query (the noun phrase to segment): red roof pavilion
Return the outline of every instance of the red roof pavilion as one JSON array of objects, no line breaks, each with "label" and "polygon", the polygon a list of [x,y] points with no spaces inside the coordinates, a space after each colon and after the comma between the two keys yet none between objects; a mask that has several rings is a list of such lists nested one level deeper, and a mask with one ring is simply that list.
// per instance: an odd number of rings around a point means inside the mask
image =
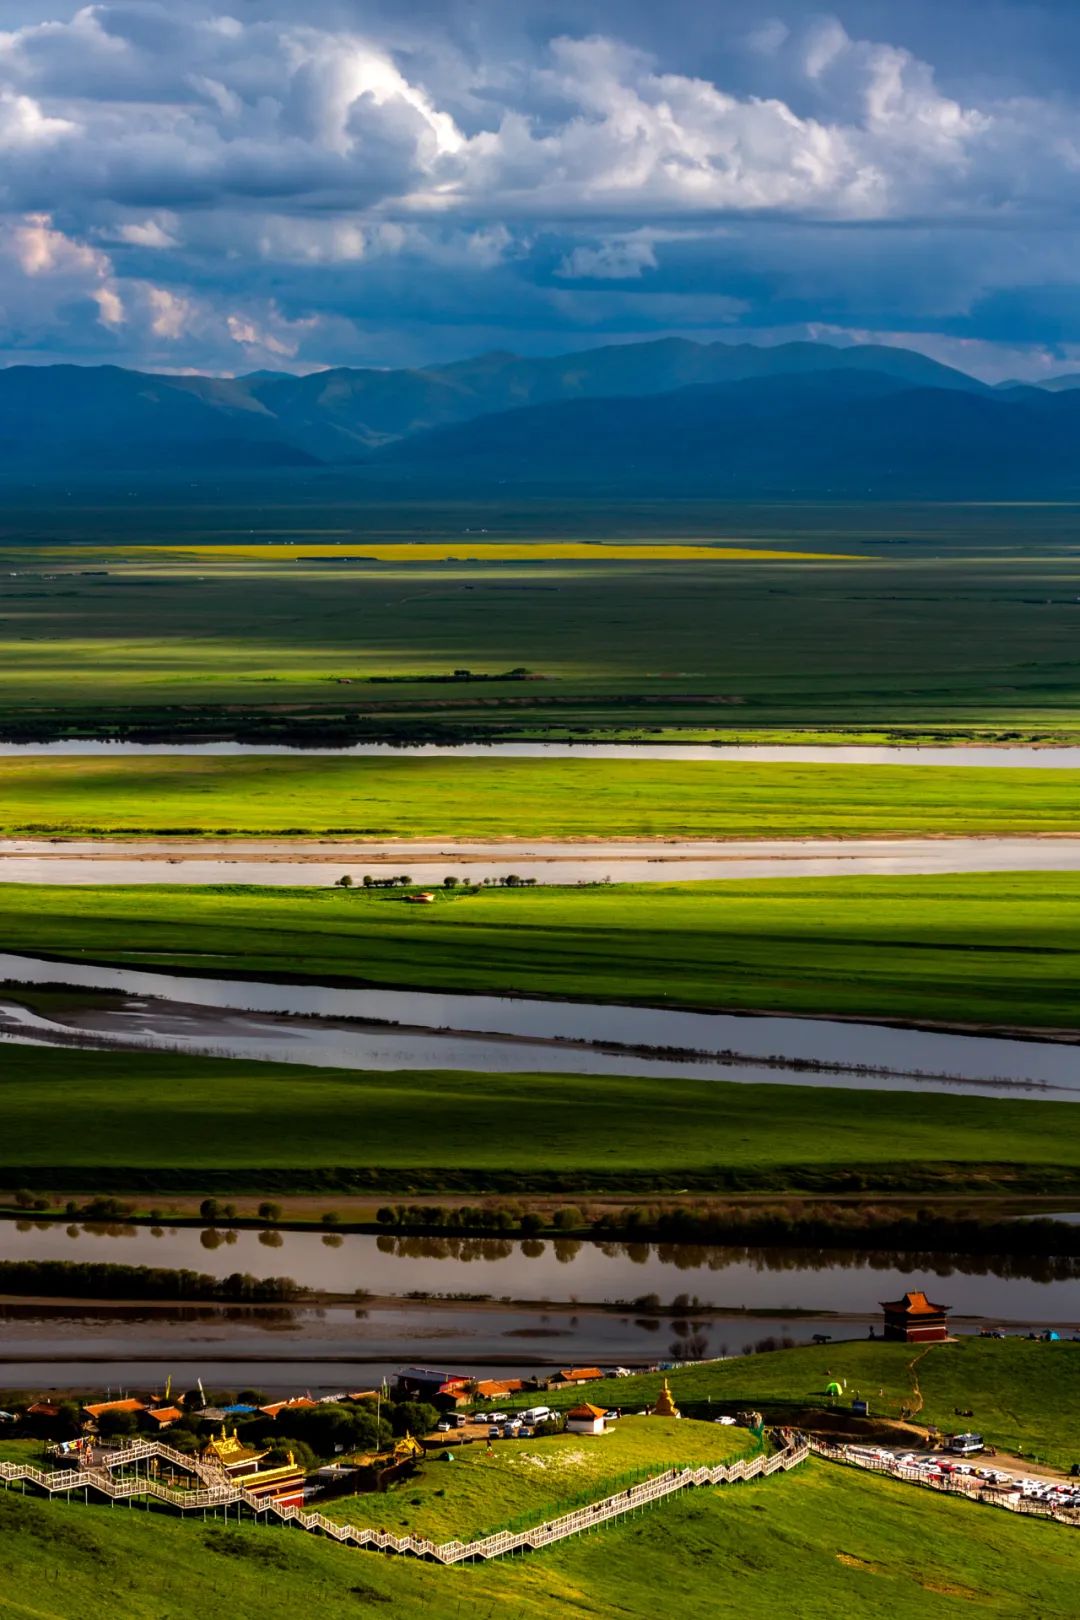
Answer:
[{"label": "red roof pavilion", "polygon": [[929,1342],[945,1340],[949,1335],[947,1315],[951,1307],[931,1302],[923,1291],[909,1290],[899,1301],[881,1303],[884,1316],[884,1338],[909,1342]]}]

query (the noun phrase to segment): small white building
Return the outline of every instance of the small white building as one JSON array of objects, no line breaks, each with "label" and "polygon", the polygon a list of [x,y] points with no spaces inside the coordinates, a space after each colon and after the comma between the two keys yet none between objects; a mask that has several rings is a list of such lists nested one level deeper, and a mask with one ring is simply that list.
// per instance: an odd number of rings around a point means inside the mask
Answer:
[{"label": "small white building", "polygon": [[585,1434],[601,1434],[605,1432],[607,1424],[607,1409],[602,1409],[589,1403],[582,1403],[568,1410],[566,1421],[566,1432]]}]

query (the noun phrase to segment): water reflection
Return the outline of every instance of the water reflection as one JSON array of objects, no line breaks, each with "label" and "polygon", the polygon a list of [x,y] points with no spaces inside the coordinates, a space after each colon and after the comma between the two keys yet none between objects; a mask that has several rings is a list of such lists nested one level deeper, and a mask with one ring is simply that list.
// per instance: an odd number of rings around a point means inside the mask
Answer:
[{"label": "water reflection", "polygon": [[876,1314],[877,1301],[926,1279],[950,1285],[947,1300],[956,1314],[1026,1320],[1073,1319],[1080,1311],[1080,1258],[1044,1256],[944,1254],[917,1249],[877,1250],[716,1245],[607,1239],[475,1237],[382,1233],[378,1235],[185,1227],[150,1228],[105,1222],[68,1226],[35,1221],[0,1222],[0,1259],[77,1259],[189,1269],[222,1278],[233,1272],[286,1274],[315,1292],[354,1297],[478,1301],[530,1300],[556,1307],[577,1302],[616,1305],[646,1317],[669,1307],[689,1318],[697,1310]]}]

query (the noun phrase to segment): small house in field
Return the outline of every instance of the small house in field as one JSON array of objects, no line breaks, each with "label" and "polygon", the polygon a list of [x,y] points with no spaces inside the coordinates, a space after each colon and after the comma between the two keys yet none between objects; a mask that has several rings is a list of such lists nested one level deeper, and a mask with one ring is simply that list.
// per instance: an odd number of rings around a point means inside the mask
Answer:
[{"label": "small house in field", "polygon": [[911,1290],[895,1302],[882,1302],[884,1317],[884,1339],[921,1343],[946,1340],[949,1336],[947,1315],[951,1307],[930,1302],[924,1292]]},{"label": "small house in field", "polygon": [[566,1431],[571,1433],[586,1434],[601,1434],[605,1432],[607,1415],[606,1409],[599,1408],[589,1403],[584,1402],[568,1410],[566,1418]]}]

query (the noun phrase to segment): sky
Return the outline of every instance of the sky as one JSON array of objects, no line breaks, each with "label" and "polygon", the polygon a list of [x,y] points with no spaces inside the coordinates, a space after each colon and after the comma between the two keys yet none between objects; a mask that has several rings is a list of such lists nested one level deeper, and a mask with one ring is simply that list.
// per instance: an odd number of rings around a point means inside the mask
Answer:
[{"label": "sky", "polygon": [[663,335],[769,343],[795,338],[906,344],[992,381],[1080,369],[1080,4],[1075,0],[859,0],[823,9],[792,0],[236,0],[111,0],[76,8],[60,0],[0,0],[0,364],[70,361],[217,373],[439,363],[496,348],[539,355]]}]

